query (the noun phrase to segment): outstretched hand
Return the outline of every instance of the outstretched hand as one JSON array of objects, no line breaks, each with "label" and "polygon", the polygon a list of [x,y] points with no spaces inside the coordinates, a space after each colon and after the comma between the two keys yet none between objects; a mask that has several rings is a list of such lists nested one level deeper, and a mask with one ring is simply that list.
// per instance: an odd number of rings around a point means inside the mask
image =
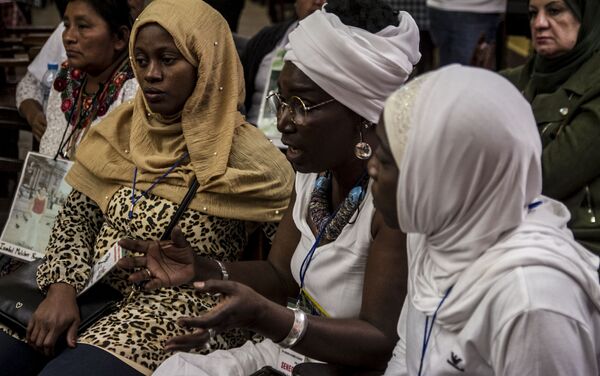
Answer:
[{"label": "outstretched hand", "polygon": [[122,258],[117,265],[125,270],[136,270],[129,276],[128,281],[135,283],[144,283],[144,290],[150,290],[165,287],[177,286],[191,282],[195,276],[195,252],[185,238],[180,228],[175,226],[171,234],[171,241],[151,241],[124,239],[118,242],[120,246],[130,251],[143,254],[143,256],[131,256]]},{"label": "outstretched hand", "polygon": [[241,328],[256,329],[262,316],[272,303],[267,299],[246,285],[234,281],[207,280],[209,281],[193,283],[197,293],[206,294],[220,294],[221,302],[216,306],[199,317],[182,317],[176,322],[181,326],[195,329],[193,334],[174,337],[166,342],[165,351],[187,351],[204,346],[210,339],[209,332],[218,333],[234,328]]}]

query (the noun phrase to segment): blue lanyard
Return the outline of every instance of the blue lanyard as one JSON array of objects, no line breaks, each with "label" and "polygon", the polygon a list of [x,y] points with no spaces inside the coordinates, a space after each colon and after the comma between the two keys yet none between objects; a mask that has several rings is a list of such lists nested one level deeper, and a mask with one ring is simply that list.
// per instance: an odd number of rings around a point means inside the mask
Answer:
[{"label": "blue lanyard", "polygon": [[[321,227],[314,243],[302,262],[300,270],[300,279],[301,283],[300,287],[301,291],[304,287],[305,283],[304,284],[306,274],[311,263],[315,252],[320,243],[323,236],[328,225],[335,217],[338,212],[342,206],[341,203],[336,210],[331,214]],[[367,174],[366,170],[360,177],[357,181],[354,186],[356,187]],[[365,194],[364,190],[360,198],[362,200]]]},{"label": "blue lanyard", "polygon": [[[446,292],[444,296],[441,300],[432,317],[431,324],[429,327],[429,317],[426,317],[423,344],[418,375],[419,376],[421,375],[424,360],[431,335],[434,323],[436,319],[437,314],[443,303],[446,299],[451,291],[453,286],[451,286]],[[528,209],[532,210],[536,208],[542,204],[542,201],[537,201],[528,205]]]},{"label": "blue lanyard", "polygon": [[426,317],[424,335],[422,351],[421,355],[420,364],[418,372],[418,376],[421,376],[423,365],[424,360],[426,352],[429,342],[436,317],[439,310],[443,303],[446,299],[451,291],[453,286],[451,286],[446,292],[444,296],[441,300],[432,317],[431,324],[429,327],[429,316]]},{"label": "blue lanyard", "polygon": [[188,152],[185,152],[183,156],[178,159],[165,173],[156,179],[148,189],[144,191],[137,197],[135,195],[137,176],[137,167],[134,168],[134,174],[133,178],[131,200],[131,204],[129,212],[129,219],[131,220],[133,217],[133,210],[135,205],[143,198],[147,198],[149,194],[157,184],[169,175],[189,154]]},{"label": "blue lanyard", "polygon": [[305,257],[301,265],[300,272],[300,278],[301,284],[300,289],[303,290],[305,283],[305,277],[311,262],[312,262],[313,256],[325,232],[325,230],[330,221],[335,217],[336,212],[331,215],[328,220],[324,223],[317,236],[316,239],[311,248]]}]

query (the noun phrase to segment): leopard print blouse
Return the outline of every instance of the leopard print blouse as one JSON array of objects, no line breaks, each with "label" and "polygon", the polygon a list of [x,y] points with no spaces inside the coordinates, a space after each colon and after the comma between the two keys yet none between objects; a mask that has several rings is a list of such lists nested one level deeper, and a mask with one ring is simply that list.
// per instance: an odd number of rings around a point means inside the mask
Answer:
[{"label": "leopard print blouse", "polygon": [[[133,220],[128,218],[131,189],[124,187],[115,193],[105,213],[101,211],[94,201],[74,189],[56,220],[46,252],[46,261],[38,271],[38,284],[43,289],[56,282],[67,282],[80,291],[88,279],[91,264],[97,261],[118,240],[125,237],[140,239],[159,239],[178,206],[167,200],[152,195],[136,204]],[[161,289],[156,291],[139,293],[116,311],[102,318],[79,336],[78,342],[96,346],[133,363],[147,373],[157,368],[170,354],[163,349],[166,340],[174,336],[189,334],[190,330],[177,326],[176,321],[180,316],[196,316],[218,303],[210,296],[197,297],[191,284],[178,287]],[[179,224],[186,238],[199,254],[224,261],[233,261],[238,259],[247,241],[246,225],[243,221],[220,218],[189,209],[181,217]],[[199,353],[240,346],[248,339],[248,333],[240,330],[235,330],[214,336],[209,349],[199,349]],[[132,289],[127,280],[127,272],[115,269],[103,279],[127,296]],[[263,230],[272,234],[276,224],[265,225]]]}]

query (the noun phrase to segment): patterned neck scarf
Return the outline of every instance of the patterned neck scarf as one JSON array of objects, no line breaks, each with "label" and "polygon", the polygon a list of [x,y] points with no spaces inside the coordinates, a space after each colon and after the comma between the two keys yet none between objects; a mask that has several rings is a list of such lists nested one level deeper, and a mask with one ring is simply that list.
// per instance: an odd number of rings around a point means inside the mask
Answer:
[{"label": "patterned neck scarf", "polygon": [[87,74],[76,68],[71,67],[67,61],[63,62],[54,83],[54,89],[61,93],[61,109],[67,122],[71,127],[70,133],[61,146],[61,151],[65,151],[68,155],[72,155],[76,146],[88,130],[91,123],[98,117],[104,116],[112,104],[118,97],[124,83],[135,76],[126,56],[117,67],[106,83],[100,85],[98,92],[90,94],[84,92],[87,79]]}]

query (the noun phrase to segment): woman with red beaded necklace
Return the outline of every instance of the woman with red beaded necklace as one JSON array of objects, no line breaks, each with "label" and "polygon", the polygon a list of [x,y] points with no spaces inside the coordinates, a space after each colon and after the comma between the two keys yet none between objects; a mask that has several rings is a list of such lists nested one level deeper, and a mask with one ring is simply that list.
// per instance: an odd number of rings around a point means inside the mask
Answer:
[{"label": "woman with red beaded necklace", "polygon": [[40,152],[47,155],[73,158],[77,146],[91,126],[120,104],[133,98],[138,87],[129,62],[127,48],[132,22],[128,3],[124,0],[99,1],[95,0],[73,0],[68,3],[64,18],[65,29],[63,33],[63,40],[68,60],[63,62],[48,99],[47,121],[48,125],[40,142]]}]

